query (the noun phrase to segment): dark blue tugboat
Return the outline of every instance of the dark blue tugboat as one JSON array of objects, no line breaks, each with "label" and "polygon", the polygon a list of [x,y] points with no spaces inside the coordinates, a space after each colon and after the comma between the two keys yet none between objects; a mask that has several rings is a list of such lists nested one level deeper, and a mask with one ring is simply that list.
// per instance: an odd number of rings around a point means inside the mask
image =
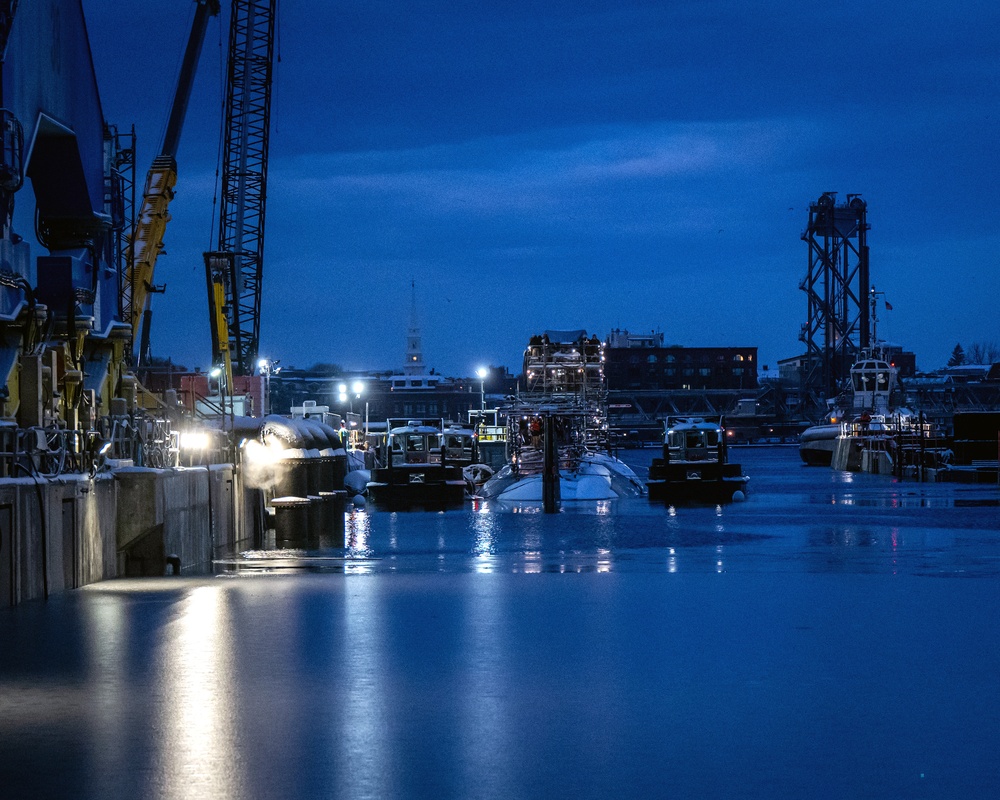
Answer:
[{"label": "dark blue tugboat", "polygon": [[744,474],[740,465],[728,462],[728,450],[724,429],[720,423],[707,421],[699,416],[667,419],[663,449],[663,458],[652,459],[647,486],[649,500],[676,504],[719,504],[745,499],[749,478]]},{"label": "dark blue tugboat", "polygon": [[464,502],[467,483],[463,475],[463,467],[471,460],[463,454],[456,453],[449,445],[458,438],[458,431],[445,431],[442,420],[389,420],[385,466],[374,469],[367,487],[369,499],[377,506],[390,510],[405,510],[421,507],[434,510],[460,506]]}]

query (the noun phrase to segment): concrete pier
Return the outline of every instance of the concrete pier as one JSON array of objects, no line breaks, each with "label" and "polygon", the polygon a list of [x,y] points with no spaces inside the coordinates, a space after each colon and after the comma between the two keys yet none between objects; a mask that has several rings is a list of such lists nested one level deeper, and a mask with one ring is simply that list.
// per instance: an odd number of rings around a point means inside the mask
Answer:
[{"label": "concrete pier", "polygon": [[166,469],[127,468],[94,476],[70,475],[51,480],[22,478],[0,480],[0,608],[115,577],[164,575],[175,570],[191,574],[210,571],[213,555],[243,545],[254,546],[255,531],[262,529],[259,492],[243,489],[238,471],[228,464],[205,467]]}]

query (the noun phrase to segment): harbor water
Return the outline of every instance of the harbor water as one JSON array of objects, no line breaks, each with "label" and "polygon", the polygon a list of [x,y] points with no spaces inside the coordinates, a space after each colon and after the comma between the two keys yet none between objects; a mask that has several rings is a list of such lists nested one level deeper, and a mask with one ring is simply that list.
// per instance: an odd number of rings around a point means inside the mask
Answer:
[{"label": "harbor water", "polygon": [[[988,798],[1000,794],[1000,490],[993,485],[925,484],[801,465],[794,446],[733,448],[751,479],[747,501],[718,507],[675,508],[635,498],[564,505],[560,513],[479,503],[444,512],[349,511],[346,540],[311,550],[266,550],[230,554],[203,576],[108,581],[0,611],[0,797],[147,798],[612,798]],[[655,452],[635,449],[621,453],[641,477]]]}]

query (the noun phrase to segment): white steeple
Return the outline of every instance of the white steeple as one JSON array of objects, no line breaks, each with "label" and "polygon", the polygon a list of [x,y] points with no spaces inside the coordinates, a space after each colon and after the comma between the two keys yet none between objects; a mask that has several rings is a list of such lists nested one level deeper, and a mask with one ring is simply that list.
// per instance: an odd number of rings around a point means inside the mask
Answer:
[{"label": "white steeple", "polygon": [[407,336],[406,356],[404,370],[404,375],[424,375],[425,367],[422,355],[420,326],[418,322],[415,289],[415,282],[411,278],[411,316]]}]

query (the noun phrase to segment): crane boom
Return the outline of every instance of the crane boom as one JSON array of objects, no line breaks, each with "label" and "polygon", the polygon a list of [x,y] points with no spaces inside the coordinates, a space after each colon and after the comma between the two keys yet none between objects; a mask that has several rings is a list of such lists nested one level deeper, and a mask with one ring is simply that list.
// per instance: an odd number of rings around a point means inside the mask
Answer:
[{"label": "crane boom", "polygon": [[126,297],[122,305],[124,316],[131,322],[133,346],[139,339],[139,331],[153,286],[153,276],[157,258],[163,248],[163,236],[170,217],[168,209],[177,179],[176,153],[209,18],[218,14],[220,9],[219,0],[195,0],[197,7],[184,55],[161,153],[154,159],[146,179],[141,206],[136,224],[129,242],[128,266],[123,288]]}]

